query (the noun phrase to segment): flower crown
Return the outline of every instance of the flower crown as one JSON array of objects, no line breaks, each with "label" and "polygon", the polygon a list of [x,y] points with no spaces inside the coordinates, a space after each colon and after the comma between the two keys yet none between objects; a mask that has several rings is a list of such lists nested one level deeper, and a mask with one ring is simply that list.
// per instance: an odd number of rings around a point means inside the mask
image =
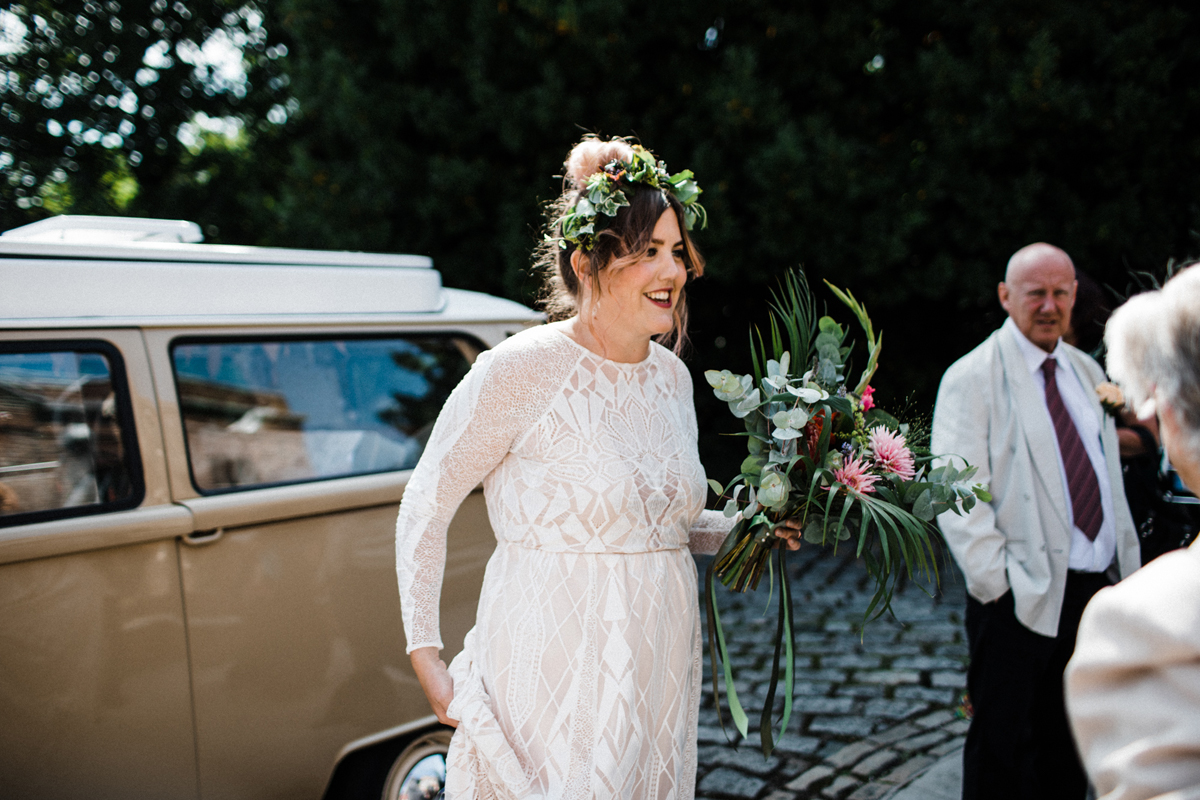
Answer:
[{"label": "flower crown", "polygon": [[651,152],[639,145],[634,145],[632,160],[627,162],[615,159],[590,176],[578,200],[570,212],[561,218],[559,246],[565,250],[568,241],[586,252],[594,249],[597,234],[607,226],[610,219],[615,218],[620,208],[629,205],[629,198],[621,187],[621,182],[644,184],[669,193],[683,205],[685,228],[690,231],[698,221],[701,229],[707,226],[707,213],[697,199],[702,192],[689,169],[669,176],[664,162],[656,160]]}]

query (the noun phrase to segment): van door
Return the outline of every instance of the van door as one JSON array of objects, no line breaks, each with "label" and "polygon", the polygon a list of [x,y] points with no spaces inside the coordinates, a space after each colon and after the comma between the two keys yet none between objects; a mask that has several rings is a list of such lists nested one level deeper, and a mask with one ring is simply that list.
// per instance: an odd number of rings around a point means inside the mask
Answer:
[{"label": "van door", "polygon": [[[394,530],[398,501],[442,402],[469,367],[480,346],[468,337],[430,334],[315,335],[263,333],[261,329],[236,332],[159,331],[148,335],[160,387],[174,387],[159,399],[163,407],[174,492],[193,513],[196,532],[185,540],[180,555],[192,657],[200,774],[204,797],[320,798],[343,747],[379,732],[434,722],[406,655],[395,576]],[[495,544],[479,492],[466,501],[452,529],[444,616],[447,647],[455,653],[473,621],[484,566]]]},{"label": "van door", "polygon": [[137,330],[79,332],[0,331],[0,795],[17,798],[197,798],[198,792],[182,598],[175,538],[193,530],[189,510],[170,504],[160,430],[144,346]]}]

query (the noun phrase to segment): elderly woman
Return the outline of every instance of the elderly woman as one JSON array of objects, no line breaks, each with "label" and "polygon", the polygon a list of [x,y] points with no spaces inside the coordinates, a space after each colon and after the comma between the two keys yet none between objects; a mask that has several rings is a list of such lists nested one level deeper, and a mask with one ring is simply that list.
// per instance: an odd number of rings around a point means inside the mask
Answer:
[{"label": "elderly woman", "polygon": [[[1098,593],[1084,613],[1066,679],[1068,709],[1078,746],[1088,774],[1102,799],[1121,800],[1170,796],[1173,800],[1200,797],[1200,544],[1166,554],[1121,583]],[[1163,444],[1171,461],[1189,489],[1200,494],[1200,268],[1192,267],[1172,278],[1162,290],[1136,296],[1115,312],[1106,330],[1109,371],[1141,418],[1157,412]]]},{"label": "elderly woman", "polygon": [[[685,800],[694,794],[701,671],[697,578],[691,553],[715,553],[732,524],[719,513],[704,510],[707,483],[697,452],[697,428],[689,372],[666,344],[684,341],[686,283],[704,268],[687,231],[704,216],[690,172],[671,175],[648,151],[619,139],[605,142],[588,136],[568,155],[564,193],[551,208],[542,256],[553,322],[515,335],[481,357],[445,405],[403,498],[397,526],[397,567],[407,646],[415,671],[439,720],[457,727],[448,751],[447,798],[631,798]],[[439,656],[438,606],[449,522],[463,497],[481,481],[498,544],[486,570],[475,625],[448,669]],[[798,548],[796,524],[777,532]]]}]

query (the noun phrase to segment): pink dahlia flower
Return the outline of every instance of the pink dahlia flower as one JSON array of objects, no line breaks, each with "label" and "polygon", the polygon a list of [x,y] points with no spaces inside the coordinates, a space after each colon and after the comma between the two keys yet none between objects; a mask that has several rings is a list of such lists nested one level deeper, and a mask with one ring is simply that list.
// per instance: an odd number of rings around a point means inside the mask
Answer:
[{"label": "pink dahlia flower", "polygon": [[895,474],[904,480],[911,480],[915,474],[915,459],[911,451],[907,448],[904,436],[880,425],[873,428],[869,434],[869,445],[874,455],[873,459],[876,466],[885,473]]},{"label": "pink dahlia flower", "polygon": [[844,485],[850,490],[861,493],[872,493],[874,483],[879,480],[879,476],[870,474],[866,463],[858,457],[844,461],[842,467],[834,471],[834,477],[836,481]]}]

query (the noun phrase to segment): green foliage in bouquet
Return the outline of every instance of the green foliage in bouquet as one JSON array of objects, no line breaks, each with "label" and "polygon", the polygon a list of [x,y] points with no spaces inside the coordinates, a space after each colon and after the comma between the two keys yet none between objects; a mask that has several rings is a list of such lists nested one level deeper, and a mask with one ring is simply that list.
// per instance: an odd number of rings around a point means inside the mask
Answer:
[{"label": "green foliage in bouquet", "polygon": [[984,486],[970,483],[976,467],[932,466],[935,455],[908,443],[909,427],[873,404],[871,382],[883,344],[863,306],[848,292],[829,287],[856,316],[866,336],[867,364],[855,384],[848,384],[849,332],[829,316],[819,316],[803,272],[788,273],[780,291],[774,292],[766,338],[757,330],[751,334],[752,376],[710,369],[704,375],[716,394],[744,424],[748,453],[739,473],[726,487],[710,480],[713,490],[727,501],[724,513],[737,521],[709,567],[705,587],[715,699],[720,710],[717,668],[721,660],[730,713],[742,737],[747,737],[748,719],[737,697],[716,601],[716,581],[740,593],[757,588],[763,575],[779,574],[780,602],[772,673],[760,726],[764,755],[774,750],[772,714],[782,661],[785,693],[780,731],[786,730],[791,713],[794,682],[794,644],[785,551],[772,531],[781,520],[800,519],[806,544],[825,547],[852,546],[875,582],[875,592],[864,613],[864,623],[889,610],[892,593],[901,574],[925,573],[937,581],[935,516],[946,511],[969,511],[977,500],[991,500]]}]

